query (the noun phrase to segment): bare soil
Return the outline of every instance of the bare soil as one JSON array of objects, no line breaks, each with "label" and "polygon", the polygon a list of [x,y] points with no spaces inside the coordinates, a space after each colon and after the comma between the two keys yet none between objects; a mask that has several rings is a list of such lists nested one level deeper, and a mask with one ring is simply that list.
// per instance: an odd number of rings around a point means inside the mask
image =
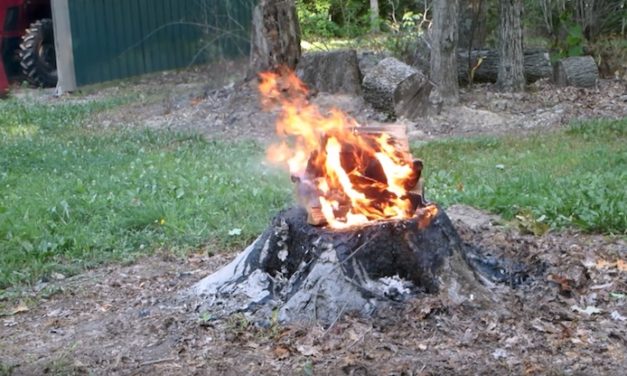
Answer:
[{"label": "bare soil", "polygon": [[[378,313],[376,317],[366,318],[346,315],[327,328],[271,325],[265,328],[254,327],[242,314],[218,321],[180,300],[180,292],[228,262],[235,254],[208,255],[201,253],[180,257],[164,251],[129,265],[108,266],[73,277],[39,284],[18,298],[0,302],[4,310],[0,319],[0,375],[84,374],[107,375],[303,374],[364,375],[473,375],[477,374],[570,375],[622,375],[627,365],[627,244],[624,238],[581,234],[575,231],[551,232],[540,237],[526,234],[499,218],[462,205],[447,209],[464,241],[479,247],[493,255],[526,265],[531,277],[519,287],[500,286],[494,290],[499,302],[487,310],[458,307],[434,297],[422,296],[405,307]],[[237,84],[219,88],[202,84],[203,71],[195,71],[181,78],[170,73],[135,83],[132,88],[114,87],[85,93],[80,100],[113,92],[142,93],[146,99],[105,113],[92,126],[140,126],[200,132],[211,138],[230,139],[253,138],[265,142],[273,137],[273,114],[260,113],[254,84]],[[535,84],[528,93],[512,95],[493,92],[490,87],[475,87],[462,93],[462,104],[409,125],[415,139],[555,130],[575,118],[627,117],[627,99],[624,81],[602,81],[598,89],[557,89],[546,83]],[[384,120],[358,98],[318,94],[314,100],[323,106],[333,105],[344,109],[363,122]],[[78,100],[74,97],[55,100]]]}]

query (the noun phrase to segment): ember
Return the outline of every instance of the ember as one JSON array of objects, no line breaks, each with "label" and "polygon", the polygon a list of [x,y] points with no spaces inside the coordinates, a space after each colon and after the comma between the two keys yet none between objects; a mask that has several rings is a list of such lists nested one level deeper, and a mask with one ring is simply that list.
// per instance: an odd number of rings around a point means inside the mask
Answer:
[{"label": "ember", "polygon": [[314,105],[309,102],[307,88],[292,71],[284,70],[279,74],[266,72],[261,74],[259,89],[263,97],[263,103],[266,108],[280,106],[280,114],[277,124],[277,133],[283,140],[268,149],[268,158],[271,162],[284,165],[288,168],[297,187],[299,199],[308,212],[310,224],[318,225],[327,224],[333,228],[343,228],[367,223],[371,221],[389,219],[407,219],[413,217],[417,209],[425,207],[419,182],[422,164],[419,160],[412,160],[403,130],[395,135],[392,127],[391,132],[386,129],[363,127],[347,115],[336,109],[323,113]]}]

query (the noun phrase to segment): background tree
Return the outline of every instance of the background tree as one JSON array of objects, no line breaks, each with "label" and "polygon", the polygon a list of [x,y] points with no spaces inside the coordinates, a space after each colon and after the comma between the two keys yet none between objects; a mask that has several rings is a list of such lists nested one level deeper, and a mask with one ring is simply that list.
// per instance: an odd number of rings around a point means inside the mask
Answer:
[{"label": "background tree", "polygon": [[458,18],[459,0],[433,0],[433,7],[432,34],[431,40],[432,44],[430,62],[430,75],[431,79],[436,85],[436,89],[445,104],[454,104],[458,102],[459,98],[459,91],[456,53],[458,38]]},{"label": "background tree", "polygon": [[500,19],[499,48],[500,62],[497,80],[497,84],[502,90],[509,91],[523,91],[525,85],[523,53],[523,37],[522,22],[523,0],[500,0]]},{"label": "background tree", "polygon": [[379,20],[379,4],[378,0],[370,0],[370,9],[371,31],[374,32],[378,32],[380,31]]},{"label": "background tree", "polygon": [[260,71],[276,69],[280,66],[286,66],[294,70],[301,56],[301,40],[300,29],[294,0],[261,0],[253,12],[253,18],[251,44],[251,55],[249,77]]}]

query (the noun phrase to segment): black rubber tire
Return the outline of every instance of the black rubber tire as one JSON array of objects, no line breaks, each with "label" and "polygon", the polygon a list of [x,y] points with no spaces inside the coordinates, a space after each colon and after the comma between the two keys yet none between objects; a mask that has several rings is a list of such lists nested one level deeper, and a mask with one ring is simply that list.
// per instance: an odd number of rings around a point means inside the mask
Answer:
[{"label": "black rubber tire", "polygon": [[53,28],[53,24],[51,19],[42,19],[32,23],[23,36],[19,54],[21,70],[27,81],[33,85],[39,87],[52,87],[56,85],[58,79],[56,63]]}]

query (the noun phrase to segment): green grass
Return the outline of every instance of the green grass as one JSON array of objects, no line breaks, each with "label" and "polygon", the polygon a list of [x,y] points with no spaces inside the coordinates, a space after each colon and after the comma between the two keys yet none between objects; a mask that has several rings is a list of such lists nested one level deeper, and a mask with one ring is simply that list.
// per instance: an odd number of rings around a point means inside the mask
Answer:
[{"label": "green grass", "polygon": [[[198,136],[129,128],[100,129],[88,126],[93,114],[116,104],[111,102],[42,105],[13,99],[0,103],[0,288],[28,285],[56,272],[69,275],[107,261],[126,261],[158,249],[180,252],[206,248],[214,252],[246,245],[266,227],[271,216],[292,201],[292,185],[285,174],[263,166],[263,147],[251,142],[209,142]],[[454,140],[428,143],[415,148],[415,154],[425,160],[428,198],[446,205],[462,202],[502,214],[507,218],[522,215],[554,227],[573,226],[592,232],[624,234],[627,228],[625,186],[627,181],[626,121],[597,121],[575,124],[568,131],[540,136]]]},{"label": "green grass", "polygon": [[90,103],[67,105],[29,105],[13,100],[0,102],[0,275],[0,289],[17,284],[31,283],[55,271],[67,275],[108,260],[127,260],[160,247],[182,251],[210,245],[222,248],[240,246],[247,243],[265,227],[270,216],[291,200],[291,186],[284,175],[262,167],[263,148],[253,143],[228,143],[208,142],[197,136],[142,130],[123,129],[96,131],[84,126],[92,114],[107,105]]},{"label": "green grass", "polygon": [[596,232],[610,234],[626,234],[627,227],[627,119],[617,120],[600,120],[576,123],[567,130],[562,132],[524,137],[486,138],[433,142],[414,148],[414,155],[425,160],[427,198],[445,205],[464,203],[500,214],[508,220],[517,216],[528,222],[543,223],[553,228],[575,226],[587,232]]}]

